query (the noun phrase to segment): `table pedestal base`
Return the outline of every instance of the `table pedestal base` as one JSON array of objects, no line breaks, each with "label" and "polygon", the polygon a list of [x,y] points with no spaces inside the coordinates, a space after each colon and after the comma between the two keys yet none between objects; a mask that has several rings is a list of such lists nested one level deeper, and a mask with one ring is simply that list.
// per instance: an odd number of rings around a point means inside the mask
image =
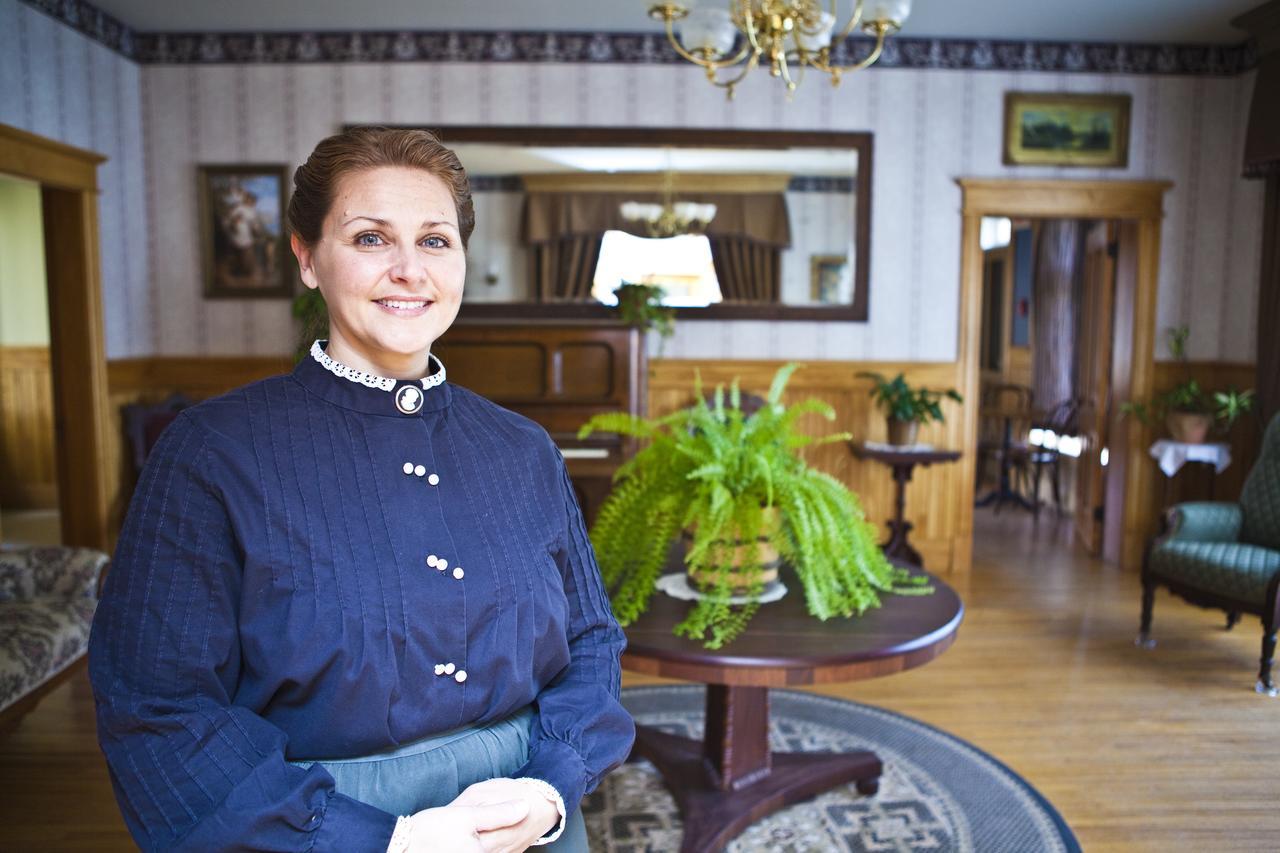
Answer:
[{"label": "table pedestal base", "polygon": [[869,796],[877,792],[883,764],[873,752],[831,753],[771,753],[767,744],[767,689],[709,685],[707,696],[707,716],[703,743],[663,732],[640,724],[631,757],[649,759],[660,772],[682,815],[684,830],[680,853],[709,853],[720,850],[734,837],[760,818],[836,786],[856,781],[858,791]]}]

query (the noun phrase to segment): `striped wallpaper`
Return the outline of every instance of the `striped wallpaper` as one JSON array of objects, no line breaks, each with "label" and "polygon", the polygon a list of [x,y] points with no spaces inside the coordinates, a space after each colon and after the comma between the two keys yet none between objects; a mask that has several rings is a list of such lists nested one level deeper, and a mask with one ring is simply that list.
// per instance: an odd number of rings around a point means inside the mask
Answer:
[{"label": "striped wallpaper", "polygon": [[[1159,296],[1159,324],[1192,323],[1192,359],[1252,361],[1260,247],[1261,185],[1237,177],[1253,72],[1235,77],[890,69],[849,76],[838,90],[816,79],[803,85],[789,104],[768,75],[755,74],[730,103],[693,69],[677,65],[470,63],[134,65],[15,0],[0,1],[0,69],[20,85],[0,87],[0,121],[107,153],[102,213],[108,356],[287,353],[290,322],[287,302],[203,300],[200,294],[194,165],[204,162],[300,162],[319,138],[350,122],[667,126],[868,130],[875,134],[870,323],[680,322],[663,355],[674,357],[950,361],[956,355],[960,230],[958,176],[1161,178],[1176,182],[1167,197]],[[1010,90],[1130,92],[1134,99],[1130,166],[1124,170],[1009,168],[999,162],[1004,91]]]},{"label": "striped wallpaper", "polygon": [[0,0],[0,122],[103,154],[108,158],[99,171],[99,218],[105,326],[108,358],[148,355],[154,347],[149,316],[152,307],[148,244],[150,237],[141,110],[142,67],[16,0]]}]

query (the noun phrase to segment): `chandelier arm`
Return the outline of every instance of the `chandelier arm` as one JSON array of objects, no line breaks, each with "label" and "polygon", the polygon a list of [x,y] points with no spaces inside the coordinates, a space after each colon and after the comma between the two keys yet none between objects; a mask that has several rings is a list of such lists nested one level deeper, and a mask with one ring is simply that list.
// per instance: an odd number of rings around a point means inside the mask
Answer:
[{"label": "chandelier arm", "polygon": [[746,34],[748,43],[755,51],[758,56],[764,50],[759,43],[757,38],[751,6],[751,0],[742,0],[739,4],[743,20],[743,32]]},{"label": "chandelier arm", "polygon": [[729,59],[715,60],[698,57],[686,49],[679,41],[674,31],[674,18],[666,17],[665,22],[666,34],[671,45],[681,57],[711,72],[730,67],[743,61],[752,51],[752,47],[746,44],[736,56]]},{"label": "chandelier arm", "polygon": [[881,55],[889,28],[888,24],[884,22],[878,22],[874,24],[876,31],[876,43],[871,53],[860,62],[847,66],[834,65],[819,58],[811,63],[821,71],[838,76],[842,74],[862,70],[873,64]]},{"label": "chandelier arm", "polygon": [[[861,20],[863,14],[864,0],[855,0],[855,8],[848,23],[837,36],[833,38],[832,43],[838,42],[842,41],[851,35]],[[836,12],[837,0],[830,0],[831,12],[833,16],[838,20],[838,16]]]},{"label": "chandelier arm", "polygon": [[708,79],[715,86],[728,89],[731,97],[733,88],[739,83],[758,65],[759,53],[753,53],[750,57],[740,73],[733,80],[720,81],[711,76],[710,70]]},{"label": "chandelier arm", "polygon": [[775,59],[776,66],[779,70],[781,78],[785,84],[789,92],[794,92],[797,83],[793,81],[790,75],[785,53],[780,53]]}]

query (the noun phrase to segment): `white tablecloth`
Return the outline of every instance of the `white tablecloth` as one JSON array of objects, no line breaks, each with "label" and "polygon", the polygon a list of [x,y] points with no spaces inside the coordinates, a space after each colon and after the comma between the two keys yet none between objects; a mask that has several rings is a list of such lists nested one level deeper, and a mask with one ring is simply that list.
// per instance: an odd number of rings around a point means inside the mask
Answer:
[{"label": "white tablecloth", "polygon": [[1209,443],[1195,444],[1163,439],[1154,443],[1149,450],[1150,455],[1157,461],[1162,472],[1168,477],[1173,477],[1187,461],[1208,463],[1213,465],[1216,473],[1220,473],[1228,467],[1231,461],[1230,448],[1227,443]]}]

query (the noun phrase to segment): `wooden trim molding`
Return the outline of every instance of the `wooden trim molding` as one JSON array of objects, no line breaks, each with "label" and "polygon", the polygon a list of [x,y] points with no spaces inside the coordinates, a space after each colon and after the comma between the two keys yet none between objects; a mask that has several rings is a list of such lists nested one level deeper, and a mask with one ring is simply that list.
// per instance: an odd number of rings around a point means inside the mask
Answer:
[{"label": "wooden trim molding", "polygon": [[963,192],[965,213],[976,212],[978,216],[991,215],[1022,217],[1127,219],[1161,219],[1163,215],[1163,194],[1174,185],[1167,181],[1078,181],[1056,180],[980,179],[958,179]]},{"label": "wooden trim molding", "polygon": [[[1131,399],[1148,399],[1154,387],[1154,347],[1163,196],[1172,185],[1169,181],[1096,181],[991,179],[962,178],[957,181],[962,191],[963,229],[961,271],[961,312],[959,358],[963,378],[961,392],[969,399],[976,399],[980,358],[982,255],[979,234],[983,216],[1110,219],[1136,221],[1137,227],[1131,333],[1132,343],[1128,390]],[[1126,450],[1124,489],[1124,518],[1120,560],[1122,566],[1136,572],[1140,566],[1144,544],[1154,531],[1157,520],[1149,515],[1147,497],[1153,486],[1153,471],[1145,456],[1150,440],[1135,418],[1127,418],[1116,425],[1123,431]],[[965,449],[976,446],[977,408],[966,407]],[[971,539],[973,510],[971,501],[961,514],[961,532]],[[974,469],[972,457],[962,460],[966,481],[972,486]]]},{"label": "wooden trim molding", "polygon": [[0,172],[35,181],[48,186],[93,192],[98,191],[96,167],[107,159],[102,155],[42,137],[8,125],[0,124]]}]

